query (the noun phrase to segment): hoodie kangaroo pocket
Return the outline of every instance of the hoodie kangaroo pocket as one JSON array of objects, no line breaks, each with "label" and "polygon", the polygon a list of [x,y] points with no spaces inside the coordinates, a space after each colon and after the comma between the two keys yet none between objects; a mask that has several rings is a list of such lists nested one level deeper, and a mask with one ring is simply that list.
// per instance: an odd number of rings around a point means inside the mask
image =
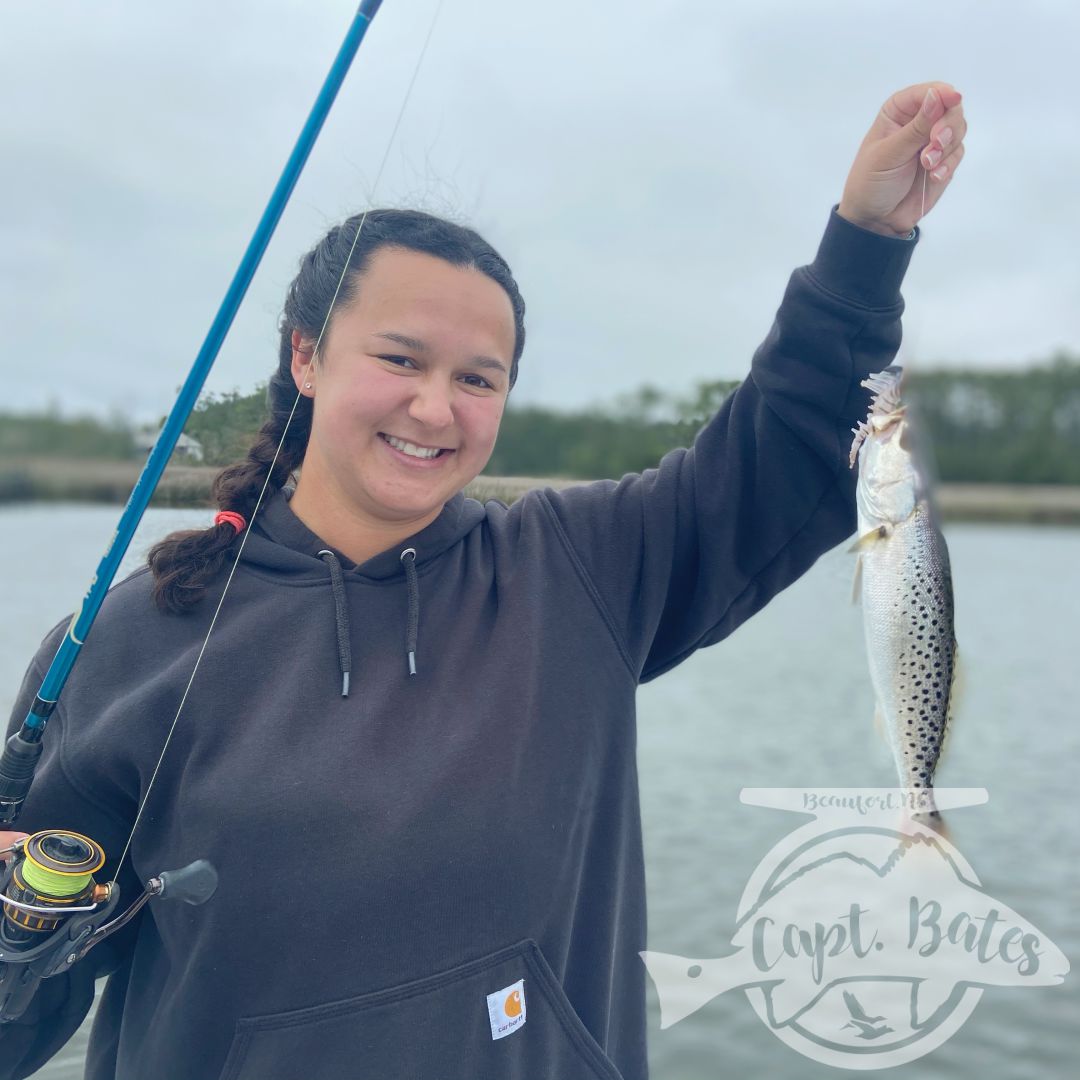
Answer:
[{"label": "hoodie kangaroo pocket", "polygon": [[530,939],[423,979],[352,998],[271,1015],[240,1018],[220,1080],[347,1080],[354,1077],[396,1080],[621,1080],[620,1074],[582,1023],[535,942]]}]

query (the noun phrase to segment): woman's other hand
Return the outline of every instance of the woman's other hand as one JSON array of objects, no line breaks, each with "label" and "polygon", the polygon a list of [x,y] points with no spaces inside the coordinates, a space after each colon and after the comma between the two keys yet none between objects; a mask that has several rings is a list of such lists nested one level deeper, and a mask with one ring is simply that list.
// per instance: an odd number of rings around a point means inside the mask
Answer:
[{"label": "woman's other hand", "polygon": [[5,862],[11,857],[11,853],[6,850],[10,848],[19,840],[25,839],[28,834],[17,832],[6,832],[0,831],[0,862]]},{"label": "woman's other hand", "polygon": [[963,157],[966,126],[960,93],[946,82],[926,82],[898,91],[885,103],[862,142],[847,179],[838,210],[842,217],[864,228],[887,235],[908,236],[924,212],[923,193],[925,175],[925,212],[929,211],[943,195]]}]

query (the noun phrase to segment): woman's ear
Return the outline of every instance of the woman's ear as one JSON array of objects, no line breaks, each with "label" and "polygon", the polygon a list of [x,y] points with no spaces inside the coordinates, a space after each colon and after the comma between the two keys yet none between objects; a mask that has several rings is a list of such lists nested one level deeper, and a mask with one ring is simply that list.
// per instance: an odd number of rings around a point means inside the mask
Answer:
[{"label": "woman's ear", "polygon": [[291,335],[292,355],[291,370],[295,385],[302,396],[313,397],[314,393],[316,368],[313,362],[314,350],[313,343],[303,337],[301,331],[294,329]]}]

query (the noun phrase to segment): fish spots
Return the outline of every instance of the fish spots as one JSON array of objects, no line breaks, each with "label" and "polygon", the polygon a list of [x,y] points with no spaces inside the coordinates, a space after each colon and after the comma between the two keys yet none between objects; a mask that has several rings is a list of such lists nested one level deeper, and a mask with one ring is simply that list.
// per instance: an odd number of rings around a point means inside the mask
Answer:
[{"label": "fish spots", "polygon": [[[905,786],[930,789],[950,723],[948,714],[953,683],[953,599],[947,550],[916,483],[912,514],[861,554],[863,612],[874,687],[885,718],[900,777]],[[872,478],[859,472],[864,495]],[[867,533],[867,523],[860,521],[860,534]],[[873,500],[865,500],[864,506],[874,505]]]}]

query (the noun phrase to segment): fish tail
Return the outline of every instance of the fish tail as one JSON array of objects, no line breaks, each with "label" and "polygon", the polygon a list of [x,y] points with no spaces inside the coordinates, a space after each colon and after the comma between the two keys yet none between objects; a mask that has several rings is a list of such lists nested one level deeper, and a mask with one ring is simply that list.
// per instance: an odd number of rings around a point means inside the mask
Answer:
[{"label": "fish tail", "polygon": [[901,813],[900,831],[910,836],[924,833],[929,829],[948,840],[952,835],[944,817],[937,806],[932,788],[919,788],[906,791],[905,806]]}]

